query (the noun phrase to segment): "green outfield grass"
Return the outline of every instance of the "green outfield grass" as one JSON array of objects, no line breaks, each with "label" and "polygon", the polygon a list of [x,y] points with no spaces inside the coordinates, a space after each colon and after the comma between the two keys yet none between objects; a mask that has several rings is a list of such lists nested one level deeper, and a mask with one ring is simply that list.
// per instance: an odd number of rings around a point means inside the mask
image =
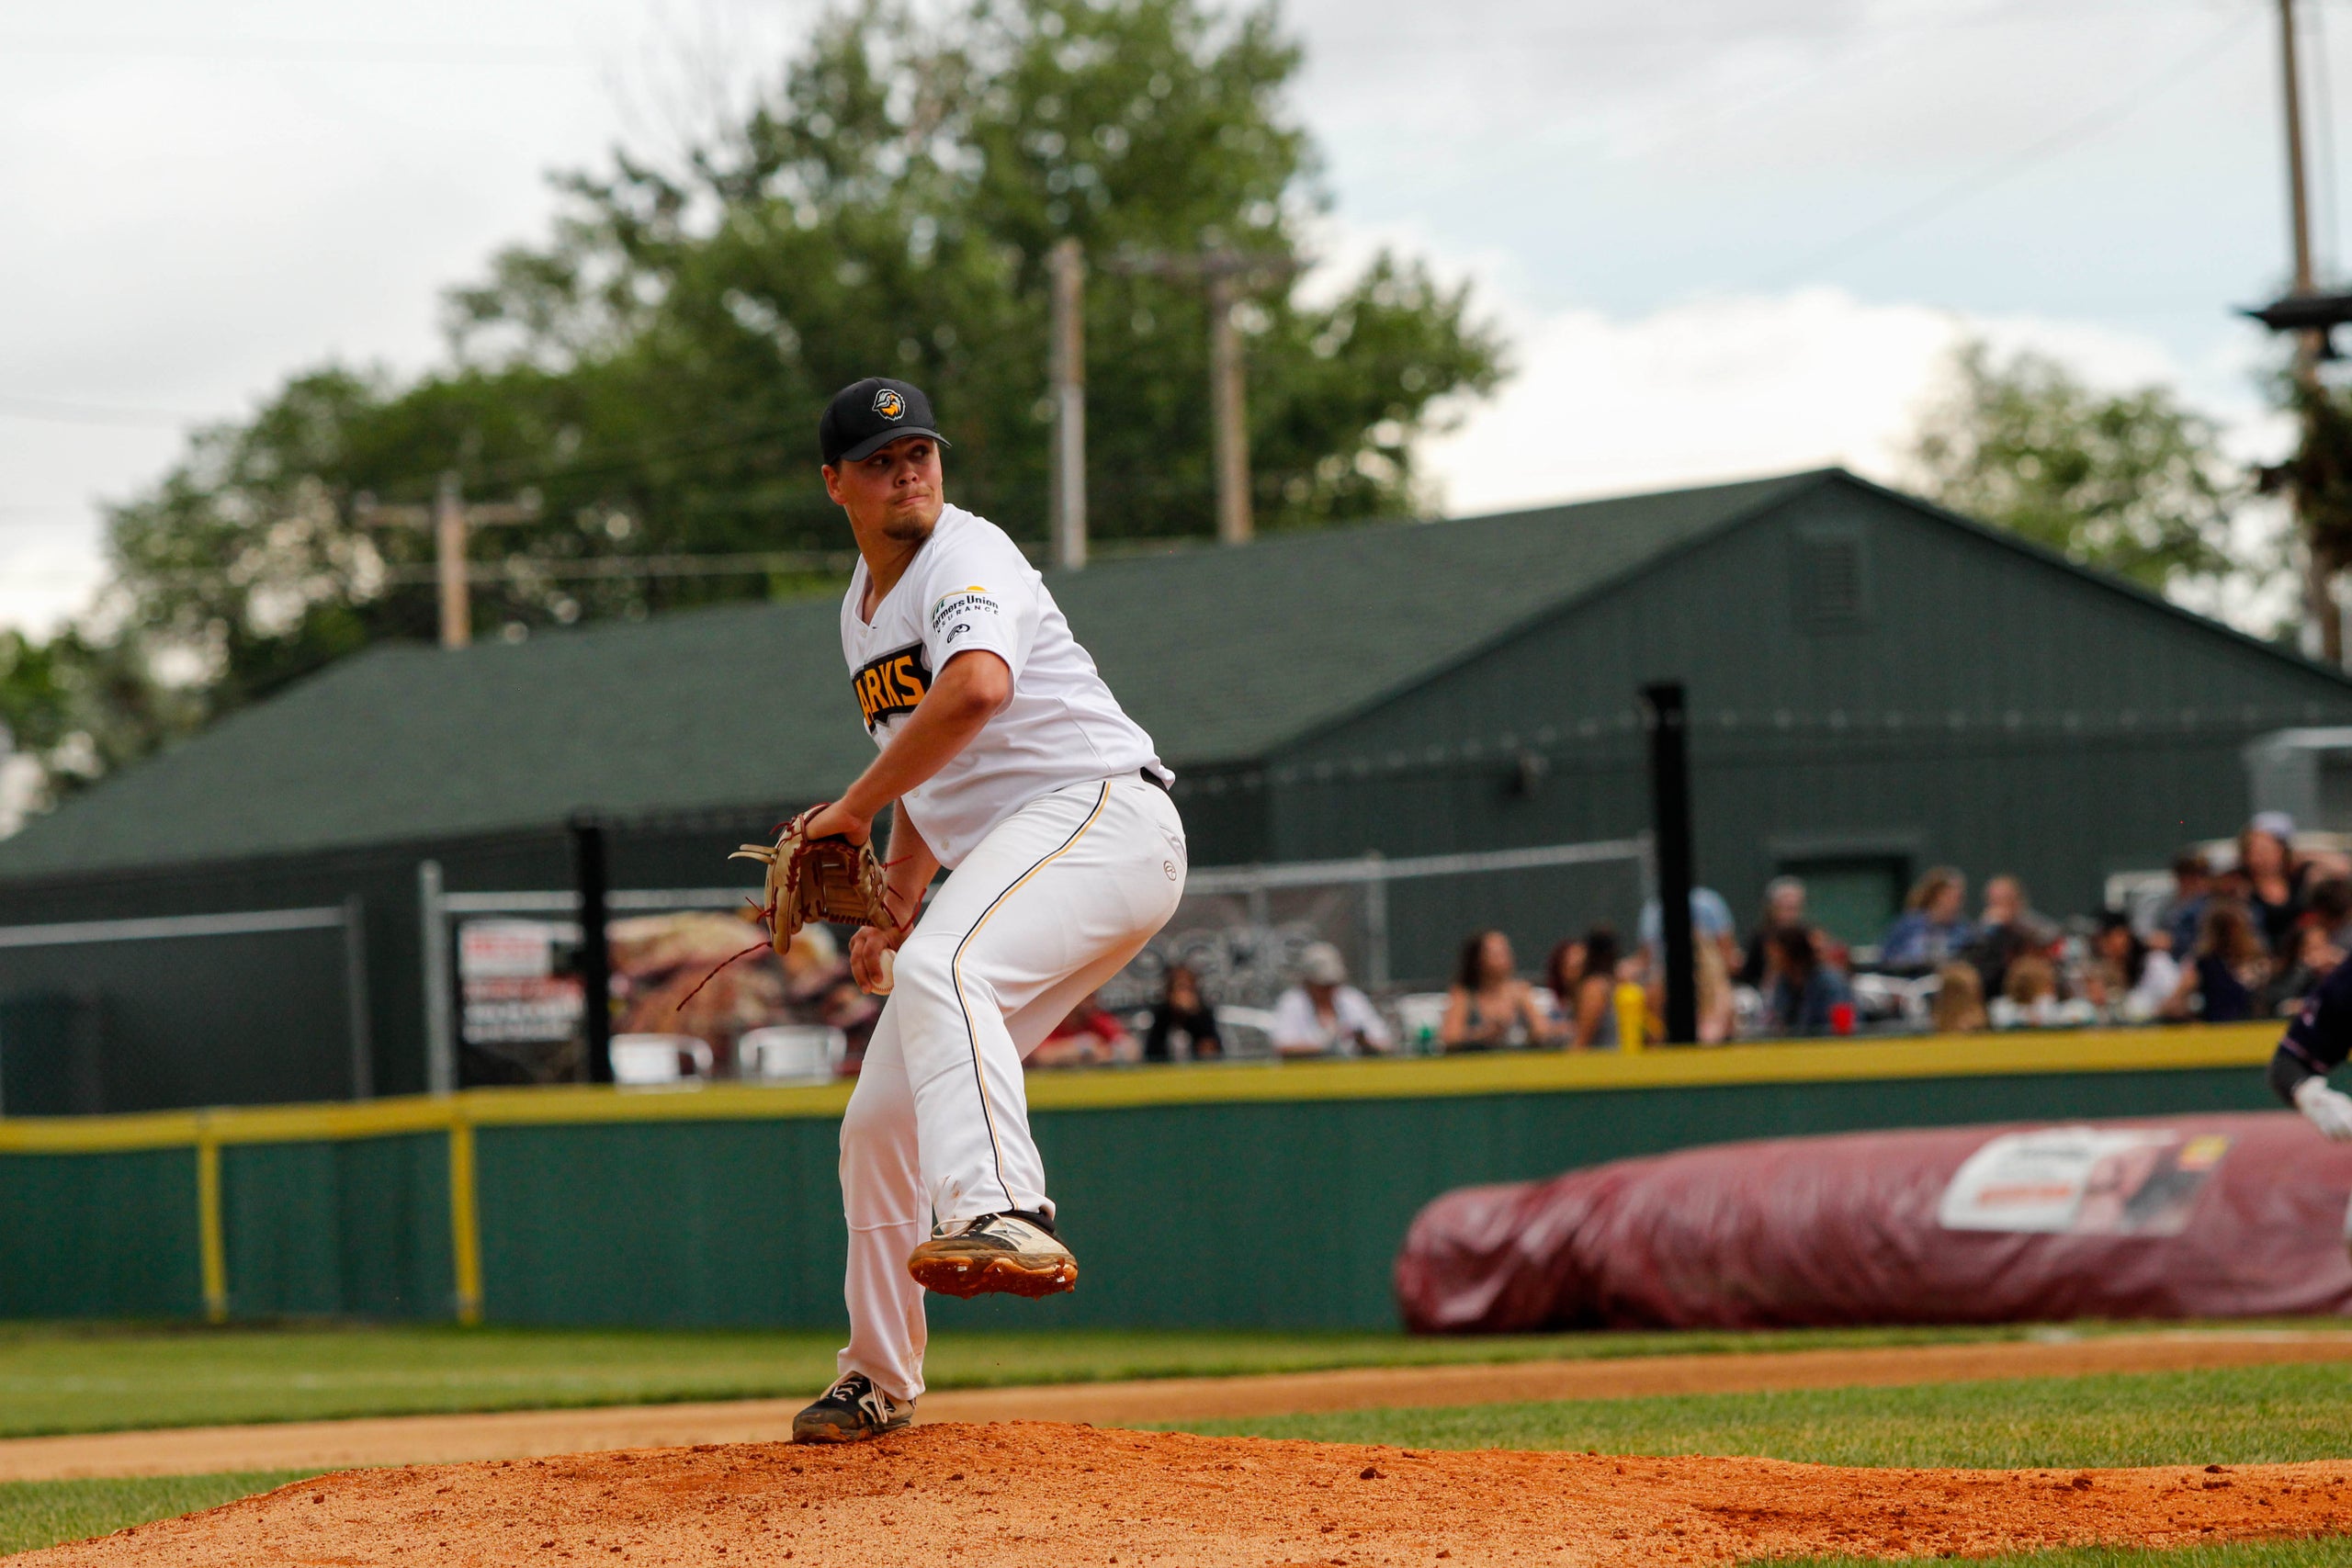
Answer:
[{"label": "green outfield grass", "polygon": [[[0,1437],[195,1425],[813,1394],[833,1377],[836,1332],[596,1331],[317,1326],[220,1329],[62,1325],[0,1325]],[[1600,1358],[2017,1339],[2034,1331],[2007,1327],[1722,1334],[1649,1333],[1444,1338],[1368,1333],[1057,1331],[1032,1334],[944,1332],[933,1337],[928,1369],[933,1388],[1560,1358]]]},{"label": "green outfield grass", "polygon": [[1996,1468],[2271,1462],[2352,1457],[2352,1364],[2339,1363],[1923,1385],[1371,1411],[1190,1424],[1192,1431],[1433,1448],[1594,1449],[1606,1453],[1746,1455],[1849,1465]]},{"label": "green outfield grass", "polygon": [[[2352,1539],[2331,1539],[2248,1542],[2166,1550],[2107,1547],[2074,1548],[1965,1559],[1966,1568],[2342,1568],[2352,1560]],[[1768,1559],[1769,1568],[1889,1568],[1889,1560],[1839,1557]],[[1951,1561],[1911,1559],[1897,1562]]]},{"label": "green outfield grass", "polygon": [[0,1483],[0,1556],[104,1534],[130,1526],[206,1509],[319,1473],[315,1471],[237,1472],[152,1478]]}]

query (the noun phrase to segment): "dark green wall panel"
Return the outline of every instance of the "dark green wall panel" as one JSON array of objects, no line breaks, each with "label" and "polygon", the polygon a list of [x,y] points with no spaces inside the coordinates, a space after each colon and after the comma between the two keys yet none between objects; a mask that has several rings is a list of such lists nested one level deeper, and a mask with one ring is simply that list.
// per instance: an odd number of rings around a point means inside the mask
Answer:
[{"label": "dark green wall panel", "polygon": [[486,1318],[498,1322],[597,1324],[822,1324],[842,1320],[841,1284],[845,1255],[837,1169],[838,1122],[815,1120],[483,1128],[477,1134]]},{"label": "dark green wall panel", "polygon": [[422,1134],[332,1143],[229,1146],[222,1150],[222,1207],[231,1310],[234,1316],[329,1315],[379,1318],[446,1318],[454,1311],[446,1137]]},{"label": "dark green wall panel", "polygon": [[194,1150],[177,1149],[90,1155],[17,1155],[0,1158],[0,1316],[153,1318],[200,1316],[202,1306]]}]

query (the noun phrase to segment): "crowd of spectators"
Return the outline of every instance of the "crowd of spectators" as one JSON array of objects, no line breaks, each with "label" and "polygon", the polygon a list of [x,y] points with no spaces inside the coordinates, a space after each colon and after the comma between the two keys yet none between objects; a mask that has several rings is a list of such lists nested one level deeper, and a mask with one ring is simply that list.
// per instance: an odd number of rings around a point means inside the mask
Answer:
[{"label": "crowd of spectators", "polygon": [[1923,879],[1876,957],[1882,971],[1924,970],[1936,980],[1940,998],[1965,998],[1973,985],[1981,1000],[1951,999],[1936,1010],[1939,1025],[1962,1028],[1985,1024],[2178,1021],[2231,1021],[2291,1014],[2327,972],[2343,961],[2352,929],[2352,863],[2333,851],[2298,850],[2293,821],[2280,813],[2256,816],[2219,855],[2191,846],[2174,858],[2170,894],[2137,911],[2103,908],[2064,928],[2034,911],[2018,879],[2000,875],[1986,885],[1984,913],[1973,924],[1955,917],[1959,874],[1942,869]]},{"label": "crowd of spectators", "polygon": [[[2191,1021],[2227,1022],[2290,1013],[2352,947],[2352,862],[2335,851],[2296,847],[2295,823],[2279,813],[2262,813],[2216,852],[2192,846],[2176,856],[2164,897],[2060,921],[2037,911],[2022,879],[2006,872],[1987,878],[1973,915],[1967,875],[1938,865],[1919,876],[1875,947],[1841,943],[1810,917],[1802,879],[1776,877],[1744,933],[1720,894],[1694,888],[1689,908],[1700,1043],[1895,1031],[1962,1032],[1992,1028]],[[1536,1048],[1602,1051],[1663,1036],[1663,919],[1652,900],[1628,945],[1605,923],[1553,944],[1532,982],[1504,931],[1482,929],[1464,941],[1440,1010],[1434,994],[1419,1027],[1401,1021],[1350,981],[1341,953],[1329,942],[1309,943],[1263,1025],[1272,1053],[1282,1057]],[[1230,1054],[1227,1032],[1192,971],[1170,969],[1161,1000],[1126,1024],[1088,999],[1041,1047],[1035,1065],[1207,1059]]]}]

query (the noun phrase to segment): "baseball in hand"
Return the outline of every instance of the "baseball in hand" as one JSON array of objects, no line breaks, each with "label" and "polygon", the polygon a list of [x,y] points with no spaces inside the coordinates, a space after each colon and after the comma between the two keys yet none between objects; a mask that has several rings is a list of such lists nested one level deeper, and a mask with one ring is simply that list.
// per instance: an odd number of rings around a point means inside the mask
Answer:
[{"label": "baseball in hand", "polygon": [[876,965],[878,972],[878,977],[869,988],[869,995],[887,996],[891,992],[894,981],[894,951],[885,946],[878,953]]}]

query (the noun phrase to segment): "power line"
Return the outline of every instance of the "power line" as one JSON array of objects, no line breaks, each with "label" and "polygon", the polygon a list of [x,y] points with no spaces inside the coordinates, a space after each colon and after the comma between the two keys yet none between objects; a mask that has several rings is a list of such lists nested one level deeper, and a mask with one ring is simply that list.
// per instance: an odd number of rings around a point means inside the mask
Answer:
[{"label": "power line", "polygon": [[[847,578],[857,560],[854,550],[803,550],[700,555],[624,556],[560,559],[527,557],[467,563],[462,575],[470,587],[510,588],[556,582],[781,575]],[[365,570],[321,569],[306,575],[375,579],[389,586],[415,586],[440,581],[437,563],[383,564]],[[198,588],[228,585],[233,581],[225,568],[198,568],[141,571],[129,574],[130,583]]]},{"label": "power line", "polygon": [[1910,230],[1954,206],[2001,185],[2120,122],[2165,88],[2209,63],[2259,19],[2259,13],[2246,9],[2191,51],[2125,92],[1994,166],[1961,179],[1921,200],[1853,231],[1772,277],[1764,287],[1783,288],[1822,268]]},{"label": "power line", "polygon": [[178,411],[87,403],[79,401],[0,393],[0,417],[31,422],[142,428],[178,428],[209,416]]},{"label": "power line", "polygon": [[595,57],[580,51],[543,46],[493,46],[457,49],[390,40],[329,39],[79,38],[0,35],[0,57],[78,57],[114,60],[164,60],[236,64],[354,64],[367,66],[484,67],[572,67],[595,63]]},{"label": "power line", "polygon": [[[1690,13],[1694,20],[1673,19],[1648,26],[1641,22],[1551,25],[1521,28],[1457,28],[1437,32],[1359,29],[1311,43],[1315,54],[1401,52],[1421,57],[1433,53],[1498,50],[1516,52],[1548,44],[1655,43],[1684,48],[1695,41],[1749,43],[1810,41],[1792,28],[1777,36],[1758,31],[1727,39],[1725,28],[1705,13]],[[1843,51],[1862,41],[2017,24],[2035,25],[2070,23],[2101,12],[2128,12],[2143,19],[2153,7],[2140,0],[2078,1],[2060,10],[2041,0],[2007,0],[1955,14],[1917,16],[1874,25],[1839,46]],[[1829,28],[1808,29],[1816,36]]]},{"label": "power line", "polygon": [[[468,482],[496,484],[528,482],[553,484],[639,471],[665,460],[707,456],[797,436],[806,439],[814,423],[797,420],[789,424],[775,423],[745,427],[727,435],[648,443],[620,451],[600,461],[574,463],[564,457],[535,456],[506,458],[461,469]],[[385,481],[381,488],[388,492],[396,492],[438,481],[436,475],[413,474]]]},{"label": "power line", "polygon": [[1691,115],[1676,107],[1648,118],[1672,122],[1668,132],[1642,150],[1651,156],[1674,151],[1802,95],[1825,78],[1852,73],[1855,67],[1872,57],[1917,40],[1924,34],[2016,25],[2039,25],[2076,21],[2085,12],[2129,8],[2141,15],[2148,7],[2123,0],[2115,5],[2078,5],[2063,11],[2052,10],[2044,0],[2007,0],[1954,16],[1914,18],[1911,22],[1862,31],[1845,39],[1808,69],[1794,73],[1780,73],[1758,92],[1717,101]]}]

